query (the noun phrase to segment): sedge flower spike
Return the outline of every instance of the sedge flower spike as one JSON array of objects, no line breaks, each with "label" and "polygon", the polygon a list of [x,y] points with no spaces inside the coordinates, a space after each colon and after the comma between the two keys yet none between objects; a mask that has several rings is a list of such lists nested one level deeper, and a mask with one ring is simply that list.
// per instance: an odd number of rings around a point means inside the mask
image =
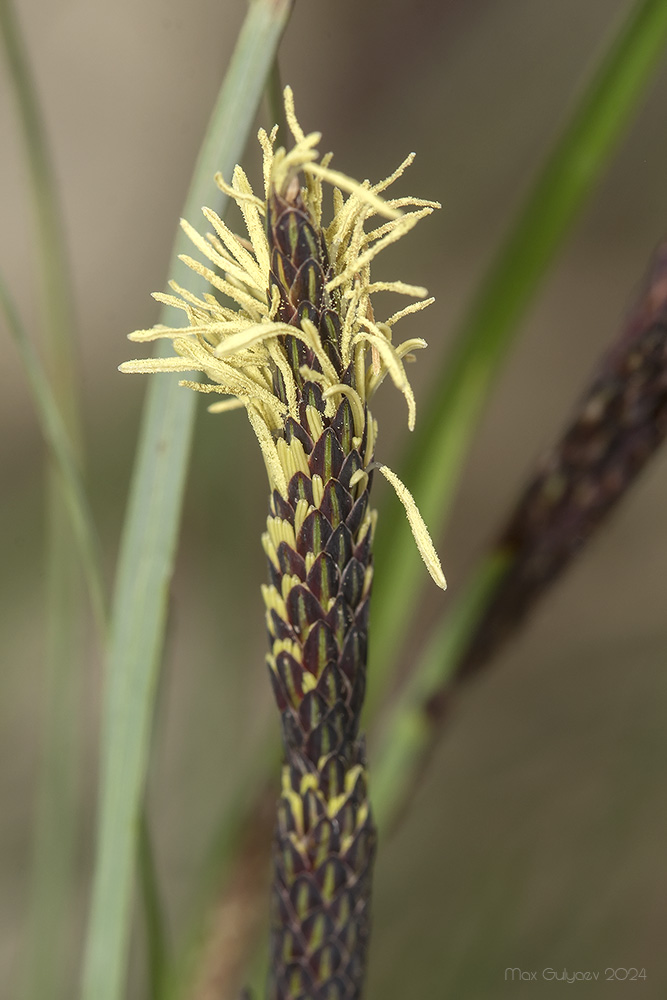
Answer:
[{"label": "sedge flower spike", "polygon": [[[171,293],[154,297],[186,312],[187,325],[180,330],[159,326],[130,335],[135,342],[171,338],[175,357],[125,362],[122,372],[202,372],[210,381],[181,383],[196,390],[228,397],[208,407],[214,413],[244,406],[262,451],[270,486],[269,516],[262,542],[268,559],[269,583],[263,589],[270,646],[269,671],[281,717],[285,759],[274,841],[269,1000],[358,1000],[361,994],[369,929],[370,876],[375,847],[375,830],[368,801],[365,752],[358,726],[365,688],[369,601],[373,574],[371,547],[377,518],[368,501],[374,470],[387,479],[404,505],[417,546],[435,583],[446,586],[438,556],[414,500],[394,472],[374,460],[377,425],[369,409],[369,401],[387,375],[405,397],[410,429],[415,425],[415,402],[403,362],[427,344],[418,337],[395,345],[392,330],[400,319],[431,304],[425,289],[398,281],[371,281],[371,264],[380,251],[406,234],[439,204],[417,198],[383,198],[383,192],[402,175],[412,155],[381,183],[357,182],[330,167],[331,155],[318,156],[319,133],[304,134],[296,118],[291,90],[285,89],[285,108],[294,148],[274,148],[277,131],[258,133],[264,159],[264,199],[257,198],[243,170],[236,166],[230,186],[219,175],[215,181],[240,206],[248,237],[237,237],[213,211],[202,210],[213,231],[204,238],[185,221],[181,224],[206,264],[186,255],[181,259],[225,298],[207,292],[199,297],[171,282]],[[383,321],[376,319],[371,298],[382,290],[414,299]],[[324,184],[333,187],[333,216],[324,226]]]}]

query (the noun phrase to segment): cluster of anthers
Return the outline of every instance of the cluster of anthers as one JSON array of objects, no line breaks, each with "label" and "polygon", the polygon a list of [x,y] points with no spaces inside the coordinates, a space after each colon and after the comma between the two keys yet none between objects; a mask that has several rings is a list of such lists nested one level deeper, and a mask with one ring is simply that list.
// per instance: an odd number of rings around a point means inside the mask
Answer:
[{"label": "cluster of anthers", "polygon": [[[371,281],[370,269],[373,259],[439,206],[437,202],[409,197],[385,199],[380,195],[399,178],[415,156],[411,153],[390,176],[377,184],[359,183],[330,167],[332,153],[318,158],[319,133],[305,134],[297,121],[291,89],[285,88],[286,119],[296,145],[290,150],[274,149],[277,127],[269,134],[261,128],[258,138],[263,151],[264,201],[256,196],[242,167],[236,166],[230,186],[218,173],[216,183],[241,209],[249,238],[236,236],[213,210],[202,209],[214,232],[203,237],[184,219],[180,223],[194,245],[212,266],[184,255],[181,259],[231,304],[224,304],[208,292],[199,297],[172,281],[172,294],[154,293],[155,299],[185,312],[188,325],[174,329],[161,325],[129,335],[136,343],[171,338],[176,356],[127,361],[119,369],[126,373],[203,372],[211,382],[184,381],[180,384],[205,393],[218,393],[232,397],[209,406],[210,413],[245,407],[263,455],[271,488],[286,497],[289,480],[305,461],[298,439],[287,442],[283,431],[289,418],[297,422],[304,380],[321,387],[325,415],[332,418],[343,398],[349,400],[354,422],[354,448],[364,442],[363,463],[354,485],[376,467],[392,485],[404,506],[419,551],[436,585],[445,588],[444,574],[427,530],[410,492],[389,468],[373,460],[377,425],[366,407],[387,374],[406,398],[410,430],[415,424],[415,399],[403,364],[427,343],[419,337],[393,344],[393,329],[400,319],[432,304],[424,288],[397,281]],[[336,358],[307,310],[288,323],[272,263],[272,252],[267,231],[267,207],[273,193],[292,201],[297,194],[316,232],[321,230],[329,258],[323,293],[338,319],[331,339],[336,341]],[[384,290],[416,299],[381,322],[376,320],[371,302],[373,294]],[[333,186],[333,216],[329,225],[322,229],[323,181]],[[286,348],[287,339],[305,348],[303,355],[315,363],[295,365]],[[386,221],[366,233],[366,222],[377,215]]]}]

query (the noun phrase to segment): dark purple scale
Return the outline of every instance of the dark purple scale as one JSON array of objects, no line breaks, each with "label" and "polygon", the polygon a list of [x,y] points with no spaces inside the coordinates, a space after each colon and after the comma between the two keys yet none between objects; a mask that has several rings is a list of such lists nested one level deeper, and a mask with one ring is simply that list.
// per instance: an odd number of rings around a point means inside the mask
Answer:
[{"label": "dark purple scale", "polygon": [[[369,530],[360,541],[359,532],[368,512],[370,479],[351,487],[350,480],[363,466],[367,435],[365,425],[360,446],[354,449],[354,411],[346,396],[329,415],[318,380],[301,375],[303,366],[321,372],[322,364],[296,333],[280,340],[297,387],[296,416],[288,417],[280,434],[289,442],[298,440],[304,448],[310,475],[298,471],[288,482],[286,499],[273,492],[271,512],[295,526],[295,513],[300,499],[314,507],[312,475],[321,477],[322,497],[296,531],[296,550],[284,541],[277,548],[278,568],[270,567],[271,580],[280,594],[285,574],[301,581],[285,596],[286,621],[273,609],[270,614],[274,638],[291,640],[300,646],[300,659],[285,650],[276,654],[276,669],[270,672],[279,709],[289,785],[302,802],[299,813],[282,797],[275,834],[270,976],[267,1000],[360,1000],[367,942],[370,875],[375,846],[375,830],[367,803],[364,743],[359,737],[359,719],[365,690],[369,595],[363,593],[371,558]],[[288,194],[269,196],[267,230],[271,251],[270,289],[279,290],[278,319],[296,328],[307,318],[319,333],[320,343],[342,383],[355,388],[354,366],[344,369],[341,360],[340,293],[325,290],[332,271],[323,233],[314,226],[296,185],[288,185]],[[324,432],[315,440],[307,418],[309,406],[318,412]],[[275,394],[286,402],[284,379],[277,368],[273,376]],[[361,769],[350,793],[349,773],[360,765]],[[326,804],[335,803],[335,816],[328,813]]]}]

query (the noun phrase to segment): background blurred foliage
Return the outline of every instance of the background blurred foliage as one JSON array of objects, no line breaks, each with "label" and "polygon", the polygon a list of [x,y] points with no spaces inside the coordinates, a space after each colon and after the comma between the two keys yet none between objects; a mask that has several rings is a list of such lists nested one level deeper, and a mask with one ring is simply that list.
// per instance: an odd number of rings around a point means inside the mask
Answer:
[{"label": "background blurred foliage", "polygon": [[[643,997],[663,996],[667,967],[660,930],[665,918],[665,638],[665,457],[656,461],[603,533],[490,673],[464,693],[411,812],[395,837],[381,846],[376,874],[375,927],[368,994],[390,1000],[414,996],[498,997],[517,989],[504,982],[504,969],[646,967]],[[626,0],[502,0],[429,0],[411,8],[398,0],[298,2],[281,49],[282,77],[293,86],[303,126],[322,130],[339,167],[354,176],[381,177],[412,148],[419,154],[403,190],[442,200],[443,210],[385,256],[383,277],[423,283],[438,297],[435,307],[411,321],[412,336],[425,335],[431,347],[412,369],[418,404],[461,312],[604,38],[631,6]],[[173,233],[203,129],[245,10],[242,0],[97,4],[22,0],[17,4],[54,152],[69,241],[80,330],[89,483],[111,577],[145,383],[118,375],[116,366],[132,354],[124,334],[158,318],[149,291],[163,287]],[[268,726],[277,729],[264,667],[265,642],[259,584],[265,573],[259,537],[266,510],[265,470],[242,413],[210,418],[200,408],[172,601],[149,790],[158,861],[174,937],[187,925],[202,853]],[[449,536],[439,544],[452,593],[498,527],[534,458],[561,427],[595,359],[618,328],[654,245],[665,235],[667,74],[662,72],[523,327],[523,334],[494,392],[463,476]],[[0,373],[1,467],[0,786],[0,982],[14,983],[19,965],[43,702],[43,448],[16,354],[8,344]],[[2,157],[0,266],[30,327],[38,320],[32,237],[14,109],[3,66],[0,70]],[[77,885],[68,913],[73,984],[90,873],[101,663],[91,632],[84,702],[73,724],[81,729],[86,754]],[[378,397],[379,456],[391,464],[406,445],[405,413],[389,387]],[[442,604],[433,588],[414,627],[413,645]],[[244,158],[252,177],[258,177],[260,159],[254,142]],[[552,983],[531,986],[531,996],[547,995]],[[394,502],[386,488],[376,488],[377,503]],[[600,997],[609,986],[601,982],[586,991]]]}]

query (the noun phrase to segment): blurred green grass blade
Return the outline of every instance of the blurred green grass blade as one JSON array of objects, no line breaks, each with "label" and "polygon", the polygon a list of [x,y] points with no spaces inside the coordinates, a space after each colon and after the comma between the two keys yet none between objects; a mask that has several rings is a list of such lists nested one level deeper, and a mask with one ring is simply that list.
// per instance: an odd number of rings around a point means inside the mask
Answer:
[{"label": "blurred green grass blade", "polygon": [[46,133],[19,26],[11,0],[0,0],[0,28],[23,133],[30,186],[30,195],[37,231],[36,249],[39,255],[39,271],[42,288],[46,367],[58,404],[75,447],[79,448],[80,419],[78,414],[77,355],[72,290],[60,209]]},{"label": "blurred green grass blade", "polygon": [[95,526],[67,430],[42,365],[24,329],[17,311],[10,297],[4,281],[0,275],[0,303],[9,329],[24,367],[43,435],[48,445],[59,474],[63,495],[79,550],[79,555],[87,581],[92,608],[101,637],[106,635],[106,605],[98,540]]},{"label": "blurred green grass blade", "polygon": [[31,841],[29,894],[20,975],[19,996],[28,1000],[41,1000],[45,995],[60,1000],[70,995],[70,970],[69,966],[71,925],[67,919],[75,881],[77,847],[80,834],[80,797],[82,658],[82,633],[79,615],[82,593],[80,572],[70,530],[69,514],[63,504],[57,475],[50,475],[46,483],[47,535],[45,583],[47,614],[43,627],[46,638],[44,667],[36,680],[45,707],[39,730],[39,766]]},{"label": "blurred green grass blade", "polygon": [[278,57],[274,61],[268,78],[266,91],[270,120],[279,126],[275,142],[276,148],[282,146],[289,147],[289,133],[286,119],[283,96],[283,85]]},{"label": "blurred green grass blade", "polygon": [[[21,995],[32,1000],[48,995],[57,1000],[66,993],[67,921],[63,919],[70,901],[78,823],[79,715],[82,660],[80,617],[80,574],[65,481],[54,463],[49,464],[46,494],[47,505],[45,666],[39,682],[44,693],[45,712],[41,726],[40,770],[38,782],[27,923],[21,973]],[[66,246],[47,137],[18,20],[10,0],[0,0],[0,38],[3,44],[25,150],[30,203],[35,223],[44,356],[55,406],[63,421],[65,434],[76,454],[82,439],[77,390],[75,328]]]},{"label": "blurred green grass blade", "polygon": [[405,690],[391,710],[384,724],[376,747],[372,748],[373,767],[372,798],[374,813],[380,832],[391,826],[407,796],[413,789],[432,735],[434,722],[427,708],[430,699],[438,694],[453,676],[478,620],[506,569],[508,557],[495,552],[483,561],[448,616],[436,628],[417,664]]},{"label": "blurred green grass blade", "polygon": [[[119,1000],[124,995],[139,820],[147,770],[154,696],[163,642],[167,600],[197,395],[178,388],[178,379],[166,375],[151,379],[121,549],[113,609],[102,750],[98,839],[89,929],[84,963],[83,990],[84,1000]],[[221,212],[226,202],[212,181],[218,168],[228,177],[242,154],[273,58],[291,9],[291,0],[252,0],[197,163],[183,214],[196,223],[204,203]],[[176,259],[187,245],[183,233],[178,233],[169,275],[196,293],[203,289],[201,280]],[[184,321],[179,313],[164,309],[159,321],[177,325]]]},{"label": "blurred green grass blade", "polygon": [[146,942],[148,977],[148,997],[152,1000],[158,1000],[162,995],[163,985],[168,963],[168,951],[163,907],[161,903],[154,855],[146,811],[145,807],[141,813],[139,823],[139,874],[141,881],[141,894],[146,932]]},{"label": "blurred green grass blade", "polygon": [[[467,450],[490,389],[540,283],[632,117],[664,53],[667,42],[667,0],[643,0],[635,5],[607,48],[593,76],[583,92],[465,316],[456,343],[420,420],[400,473],[413,494],[434,537],[441,537]],[[376,702],[419,597],[422,583],[428,580],[406,525],[400,526],[401,511],[394,504],[381,523],[378,540],[367,711]]]}]

